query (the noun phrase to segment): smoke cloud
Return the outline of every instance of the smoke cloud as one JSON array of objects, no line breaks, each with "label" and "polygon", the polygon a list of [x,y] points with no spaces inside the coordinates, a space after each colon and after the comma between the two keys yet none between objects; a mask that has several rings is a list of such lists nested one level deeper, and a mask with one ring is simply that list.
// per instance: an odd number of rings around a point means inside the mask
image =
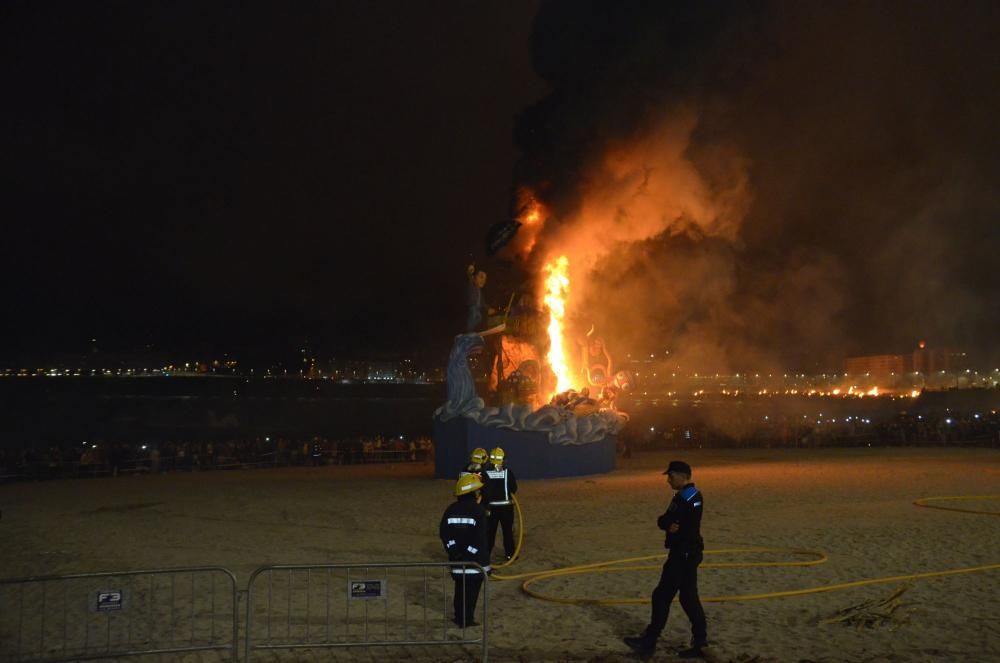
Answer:
[{"label": "smoke cloud", "polygon": [[532,35],[533,63],[552,91],[520,116],[515,134],[523,155],[514,178],[522,197],[528,192],[544,207],[545,224],[527,228],[514,248],[526,252],[529,273],[557,253],[571,256],[571,319],[578,330],[594,324],[616,352],[669,351],[675,365],[684,371],[837,370],[846,355],[909,351],[919,339],[969,350],[977,364],[997,358],[993,334],[1000,321],[1000,279],[995,278],[1000,199],[994,183],[1000,171],[1000,134],[992,127],[1000,109],[1000,49],[991,42],[1000,21],[995,3],[731,3],[587,3],[543,2]]}]

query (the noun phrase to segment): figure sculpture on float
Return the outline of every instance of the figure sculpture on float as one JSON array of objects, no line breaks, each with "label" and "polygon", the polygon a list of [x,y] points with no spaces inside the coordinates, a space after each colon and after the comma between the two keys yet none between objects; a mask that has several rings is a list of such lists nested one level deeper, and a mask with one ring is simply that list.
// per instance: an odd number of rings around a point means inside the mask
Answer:
[{"label": "figure sculpture on float", "polygon": [[449,356],[446,374],[447,386],[447,401],[435,414],[446,419],[466,413],[481,410],[485,405],[482,399],[478,397],[472,373],[468,363],[468,356],[481,352],[485,346],[483,339],[478,333],[466,333],[457,335]]},{"label": "figure sculpture on float", "polygon": [[581,367],[582,377],[586,380],[588,385],[595,387],[601,387],[610,383],[613,372],[613,362],[603,338],[595,334],[595,329],[592,325],[585,338],[578,340],[581,350]]},{"label": "figure sculpture on float", "polygon": [[467,268],[467,292],[466,301],[467,311],[465,332],[469,333],[482,330],[485,326],[487,316],[493,314],[493,310],[486,305],[483,290],[487,281],[487,275],[485,271],[476,268],[475,264],[469,264]]},{"label": "figure sculpture on float", "polygon": [[[607,398],[603,390],[592,390],[602,398],[596,399],[590,395],[591,389],[586,386],[583,391],[562,394],[561,398],[536,409],[541,392],[542,371],[534,357],[524,357],[514,366],[518,384],[505,385],[516,390],[515,398],[498,406],[488,406],[476,389],[476,381],[468,360],[472,354],[487,353],[487,366],[492,366],[495,350],[487,339],[496,340],[506,337],[507,320],[499,321],[490,329],[483,329],[493,311],[484,305],[482,289],[486,282],[486,273],[470,264],[467,269],[468,286],[466,332],[455,337],[447,368],[447,402],[435,411],[435,418],[443,422],[458,417],[469,418],[486,427],[545,432],[553,444],[566,445],[587,444],[617,432],[628,416],[614,408],[614,398]],[[582,346],[587,381],[594,387],[608,385],[613,365],[602,338],[595,337]],[[538,315],[531,306],[530,296],[521,296],[516,318],[532,319]],[[521,343],[531,344],[534,339],[524,338]],[[522,333],[534,328],[529,324]],[[518,328],[515,324],[510,331],[515,332]]]}]

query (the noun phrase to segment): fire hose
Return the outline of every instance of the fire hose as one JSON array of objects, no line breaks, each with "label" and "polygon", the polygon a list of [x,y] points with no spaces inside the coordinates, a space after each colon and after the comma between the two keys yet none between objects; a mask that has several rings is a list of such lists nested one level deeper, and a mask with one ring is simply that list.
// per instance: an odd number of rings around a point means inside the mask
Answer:
[{"label": "fire hose", "polygon": [[[666,554],[648,555],[512,575],[492,574],[492,580],[512,580],[523,579],[521,590],[531,597],[550,602],[581,605],[608,605],[649,604],[650,598],[623,598],[561,597],[549,595],[528,587],[537,582],[563,576],[602,572],[628,572],[660,569],[660,565],[627,565],[652,560],[663,561]],[[870,585],[999,570],[1000,563],[867,579],[800,589],[753,594],[701,597],[702,602],[731,602],[769,599],[835,591]],[[701,568],[731,568],[815,566],[828,561],[827,555],[819,551],[787,548],[731,548],[704,551],[707,555],[782,553],[792,556],[803,556],[809,559],[784,561],[704,563]],[[916,506],[983,515],[1000,515],[999,511],[984,511],[928,504],[928,502],[948,502],[990,500],[1000,500],[1000,495],[954,496],[921,498],[912,503]],[[523,542],[523,515],[515,497],[518,519],[518,539],[517,548],[511,560],[497,567],[507,566],[515,560]]]},{"label": "fire hose", "polygon": [[[516,513],[517,533],[517,542],[513,553],[510,559],[500,564],[493,565],[493,568],[503,568],[511,565],[518,557],[522,547],[523,541],[523,515],[521,511],[520,505],[516,495],[512,495]],[[498,579],[508,579],[508,578],[495,575],[491,577]]]}]

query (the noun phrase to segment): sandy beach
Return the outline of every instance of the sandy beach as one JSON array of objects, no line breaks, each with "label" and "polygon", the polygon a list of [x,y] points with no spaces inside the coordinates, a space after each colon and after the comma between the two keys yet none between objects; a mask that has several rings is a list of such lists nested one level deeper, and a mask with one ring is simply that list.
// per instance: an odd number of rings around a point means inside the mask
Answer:
[{"label": "sandy beach", "polygon": [[[1000,563],[1000,517],[918,508],[911,503],[922,496],[1000,495],[1000,451],[988,449],[722,450],[642,454],[620,461],[613,474],[569,479],[521,482],[519,495],[525,522],[522,557],[505,574],[513,574],[662,553],[662,535],[654,525],[670,494],[660,473],[673,455],[688,460],[706,500],[703,533],[708,550],[751,547],[785,547],[823,552],[829,561],[810,567],[704,568],[699,575],[702,596],[744,595]],[[203,565],[221,565],[234,572],[242,589],[253,569],[266,564],[444,561],[436,524],[451,495],[451,482],[434,480],[430,463],[194,473],[9,484],[0,487],[0,562],[4,577]],[[869,629],[822,622],[846,607],[887,596],[908,584],[902,581],[780,599],[706,603],[713,660],[812,661],[1000,661],[1000,570],[925,579],[911,584],[889,622]],[[647,605],[569,605],[538,600],[522,593],[519,580],[495,580],[489,586],[489,660],[494,661],[631,661],[621,637],[640,631],[649,616]],[[659,574],[655,571],[585,574],[540,581],[531,587],[550,595],[595,598],[648,597]],[[384,648],[254,654],[254,660],[466,660],[477,658],[477,648],[458,646],[446,649],[408,648],[398,653]],[[688,622],[676,603],[654,660],[673,661],[672,650],[688,641]],[[954,504],[972,509],[1000,511],[1000,500]],[[762,560],[763,556],[709,555],[705,562]],[[207,653],[163,660],[213,660]],[[518,458],[509,458],[509,466],[517,472]]]}]

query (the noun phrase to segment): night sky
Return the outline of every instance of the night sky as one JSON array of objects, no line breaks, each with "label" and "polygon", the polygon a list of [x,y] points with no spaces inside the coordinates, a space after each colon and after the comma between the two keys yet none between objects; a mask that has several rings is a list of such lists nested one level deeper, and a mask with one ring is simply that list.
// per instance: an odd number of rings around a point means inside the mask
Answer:
[{"label": "night sky", "polygon": [[528,44],[534,3],[323,2],[288,3],[4,3],[3,22],[5,247],[3,265],[5,357],[45,357],[46,352],[86,351],[95,336],[102,352],[153,345],[167,350],[272,354],[308,341],[312,348],[329,352],[405,351],[437,341],[446,349],[461,319],[465,264],[482,253],[488,226],[507,218],[515,155],[512,136],[515,113],[546,92],[530,65]]},{"label": "night sky", "polygon": [[[509,218],[516,188],[530,187],[551,213],[540,243],[549,247],[592,221],[593,201],[618,201],[608,217],[621,227],[635,221],[634,194],[667,211],[646,233],[612,240],[594,264],[586,312],[620,350],[667,346],[695,365],[735,370],[756,365],[807,369],[835,367],[845,354],[909,351],[919,339],[969,350],[978,364],[998,358],[1000,172],[998,6],[993,2],[921,3],[379,2],[211,3],[5,3],[2,15],[4,169],[3,358],[11,363],[88,352],[95,337],[102,351],[154,350],[268,357],[308,344],[319,352],[346,354],[422,352],[443,356],[461,325],[464,265],[475,258],[492,274],[488,290],[496,304],[537,269],[538,255],[523,263],[483,256],[486,229]],[[682,174],[701,187],[696,206],[676,186]],[[627,168],[638,161],[645,177],[632,192]]]}]

